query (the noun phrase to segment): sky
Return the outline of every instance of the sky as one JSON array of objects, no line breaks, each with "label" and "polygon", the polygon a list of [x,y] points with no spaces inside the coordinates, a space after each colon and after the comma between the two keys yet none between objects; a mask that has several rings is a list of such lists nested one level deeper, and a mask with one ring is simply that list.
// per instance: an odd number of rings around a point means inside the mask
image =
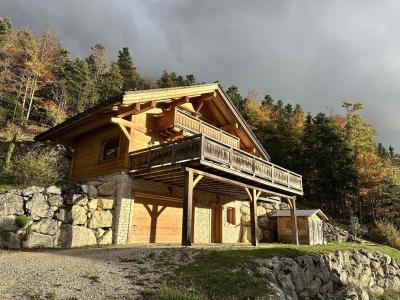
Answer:
[{"label": "sky", "polygon": [[364,108],[361,113],[369,123],[378,129],[377,140],[400,151],[400,87],[400,1],[353,0],[349,1],[291,0],[266,1],[218,0],[145,0],[0,0],[0,16],[10,18],[16,28],[26,27],[38,33],[47,28],[53,30],[72,55],[84,57],[88,55],[91,46],[100,43],[107,47],[110,58],[115,58],[119,49],[129,47],[140,73],[153,77],[160,77],[162,70],[174,71],[180,74],[194,74],[198,82],[210,82],[219,81],[226,88],[236,84],[244,96],[255,89],[262,99],[266,93],[275,99],[301,105],[306,112],[343,113],[341,101],[363,102]]}]

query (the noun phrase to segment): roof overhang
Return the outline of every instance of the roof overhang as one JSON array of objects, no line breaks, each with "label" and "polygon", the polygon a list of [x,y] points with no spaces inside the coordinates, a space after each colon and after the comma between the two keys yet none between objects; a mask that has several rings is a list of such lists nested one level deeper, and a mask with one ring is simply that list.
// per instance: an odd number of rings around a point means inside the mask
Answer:
[{"label": "roof overhang", "polygon": [[[36,141],[56,140],[60,137],[66,135],[72,128],[76,128],[84,124],[88,125],[90,118],[97,119],[95,115],[103,112],[105,117],[109,113],[110,120],[120,110],[125,110],[133,105],[145,103],[151,101],[156,103],[163,102],[171,102],[177,99],[184,97],[192,98],[196,97],[200,97],[208,94],[215,97],[215,101],[220,101],[219,105],[224,105],[231,114],[231,118],[239,124],[239,128],[248,138],[261,157],[270,161],[270,156],[258,140],[252,131],[249,126],[228,96],[223,90],[219,83],[212,83],[210,84],[203,84],[190,86],[169,88],[147,90],[135,91],[128,91],[122,94],[102,102],[92,108],[85,111],[42,133],[35,137]],[[97,120],[99,126],[108,123],[106,119],[102,124],[101,120]],[[88,129],[93,128],[96,124],[87,127]]]}]

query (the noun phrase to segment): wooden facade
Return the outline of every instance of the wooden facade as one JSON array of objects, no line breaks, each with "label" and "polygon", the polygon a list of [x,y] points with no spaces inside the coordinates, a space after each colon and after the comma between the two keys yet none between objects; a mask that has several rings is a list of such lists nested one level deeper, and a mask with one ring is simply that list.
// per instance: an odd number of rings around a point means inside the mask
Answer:
[{"label": "wooden facade", "polygon": [[[329,220],[322,211],[318,209],[314,210],[297,210],[296,213],[298,228],[298,236],[300,244],[313,245],[319,245],[324,244],[323,227],[323,222]],[[291,214],[289,210],[281,210],[271,216],[277,219],[277,225],[278,241],[284,243],[291,242],[292,238],[292,221]]]},{"label": "wooden facade", "polygon": [[[193,239],[193,193],[195,189],[217,194],[223,194],[250,202],[252,215],[252,228],[253,244],[256,244],[256,219],[255,210],[259,196],[277,196],[287,200],[293,212],[295,211],[295,197],[303,194],[302,180],[301,176],[272,163],[267,152],[256,138],[218,83],[183,87],[143,91],[127,92],[120,96],[106,101],[87,111],[82,113],[39,135],[36,139],[40,141],[48,140],[63,144],[69,148],[73,155],[71,178],[80,181],[123,171],[128,172],[134,180],[139,178],[184,187],[182,202],[178,206],[173,205],[173,201],[141,198],[132,206],[132,211],[136,212],[142,223],[151,224],[151,207],[157,207],[159,201],[171,204],[166,206],[161,224],[169,224],[168,214],[182,219],[181,241],[183,245],[190,245]],[[129,238],[136,242],[145,240],[149,233],[138,224]],[[291,219],[294,230],[292,241],[297,242],[296,216],[294,212]],[[213,240],[219,240],[218,226],[214,224]],[[173,234],[166,233],[172,240],[176,240]],[[218,209],[213,214],[218,220]]]}]

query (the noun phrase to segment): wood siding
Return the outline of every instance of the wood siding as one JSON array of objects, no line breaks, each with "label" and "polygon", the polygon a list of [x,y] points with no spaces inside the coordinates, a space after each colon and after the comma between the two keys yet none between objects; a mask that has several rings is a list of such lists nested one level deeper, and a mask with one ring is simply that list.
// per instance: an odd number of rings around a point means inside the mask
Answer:
[{"label": "wood siding", "polygon": [[[127,157],[127,147],[128,145],[127,140],[121,133],[120,129],[116,126],[111,124],[87,133],[77,138],[75,142],[77,146],[76,146],[73,157],[73,164],[71,176],[73,180],[81,180],[114,173],[118,172],[124,169],[124,165]],[[116,136],[120,136],[120,144],[119,155],[117,159],[109,161],[101,161],[102,141]]]}]

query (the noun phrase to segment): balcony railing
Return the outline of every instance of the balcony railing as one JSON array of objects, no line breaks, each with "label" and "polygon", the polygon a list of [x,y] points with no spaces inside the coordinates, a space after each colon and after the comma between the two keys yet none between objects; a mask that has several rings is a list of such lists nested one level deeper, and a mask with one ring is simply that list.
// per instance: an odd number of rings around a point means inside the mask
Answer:
[{"label": "balcony railing", "polygon": [[193,116],[189,113],[185,111],[178,108],[175,108],[160,115],[158,119],[157,129],[161,131],[166,129],[170,129],[188,131],[191,133],[196,134],[201,133],[225,144],[229,146],[239,148],[240,143],[240,139],[237,137],[208,123],[205,122]]},{"label": "balcony railing", "polygon": [[277,187],[281,186],[288,190],[294,191],[298,194],[302,194],[302,176],[292,172],[267,161],[259,158],[237,148],[231,147],[209,137],[201,134],[137,151],[130,153],[130,170],[134,172],[138,170],[181,163],[197,161],[201,164],[205,162],[227,173],[233,171],[237,174],[247,175],[247,177],[256,178],[260,182],[264,184]]}]

